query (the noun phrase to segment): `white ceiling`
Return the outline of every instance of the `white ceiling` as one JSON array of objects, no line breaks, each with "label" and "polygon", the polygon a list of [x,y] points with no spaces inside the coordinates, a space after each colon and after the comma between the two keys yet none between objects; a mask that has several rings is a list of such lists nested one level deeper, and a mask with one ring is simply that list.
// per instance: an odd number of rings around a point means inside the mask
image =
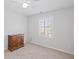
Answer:
[{"label": "white ceiling", "polygon": [[35,14],[40,13],[40,11],[45,12],[58,9],[63,8],[70,7],[74,5],[74,0],[39,0],[37,1],[33,0],[29,0],[32,2],[30,4],[31,6],[27,8],[26,9],[22,8],[22,3],[19,2],[24,0],[5,0],[5,9],[8,8],[6,9],[10,9],[19,13],[23,14],[27,16]]}]

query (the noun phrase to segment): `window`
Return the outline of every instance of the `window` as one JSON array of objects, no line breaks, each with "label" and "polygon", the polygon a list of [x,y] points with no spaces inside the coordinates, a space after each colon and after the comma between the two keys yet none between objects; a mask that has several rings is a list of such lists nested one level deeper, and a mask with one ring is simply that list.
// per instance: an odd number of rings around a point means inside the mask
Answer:
[{"label": "window", "polygon": [[47,37],[51,38],[52,36],[53,31],[52,22],[53,24],[52,20],[53,20],[52,16],[43,16],[45,17],[41,17],[39,21],[39,32],[41,36]]}]

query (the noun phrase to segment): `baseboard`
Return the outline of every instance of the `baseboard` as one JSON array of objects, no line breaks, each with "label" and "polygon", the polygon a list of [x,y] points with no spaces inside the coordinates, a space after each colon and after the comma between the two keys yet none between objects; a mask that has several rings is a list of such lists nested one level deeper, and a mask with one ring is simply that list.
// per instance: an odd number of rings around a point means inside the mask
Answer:
[{"label": "baseboard", "polygon": [[39,45],[45,47],[57,50],[68,54],[74,55],[74,53],[72,52],[67,51],[60,49],[52,47],[48,47],[47,45],[41,44],[40,43],[31,41],[31,43]]},{"label": "baseboard", "polygon": [[72,52],[67,51],[60,49],[56,48],[52,48],[54,49],[68,54],[74,55],[74,53]]}]

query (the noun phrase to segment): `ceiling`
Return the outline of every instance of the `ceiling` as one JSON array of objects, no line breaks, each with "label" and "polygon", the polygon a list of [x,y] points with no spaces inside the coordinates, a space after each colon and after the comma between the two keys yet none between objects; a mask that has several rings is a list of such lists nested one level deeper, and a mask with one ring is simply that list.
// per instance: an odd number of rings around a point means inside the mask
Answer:
[{"label": "ceiling", "polygon": [[13,11],[23,14],[27,16],[40,13],[41,12],[39,11],[44,12],[55,10],[57,9],[70,7],[74,5],[74,0],[29,0],[31,1],[30,6],[31,7],[26,8],[22,8],[22,3],[19,2],[23,0],[4,0],[5,4],[5,9],[13,10]]}]

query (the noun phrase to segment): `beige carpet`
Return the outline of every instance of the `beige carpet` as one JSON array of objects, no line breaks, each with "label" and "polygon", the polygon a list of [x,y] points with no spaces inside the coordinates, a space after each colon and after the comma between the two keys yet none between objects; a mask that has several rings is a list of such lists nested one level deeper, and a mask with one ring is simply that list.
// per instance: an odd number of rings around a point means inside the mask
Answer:
[{"label": "beige carpet", "polygon": [[8,51],[5,51],[5,57],[3,58],[8,59],[74,59],[73,55],[68,54],[61,52],[60,52],[56,50],[51,49],[39,46],[40,45],[36,45],[34,44],[30,43],[28,44],[24,47],[19,49],[12,52]]}]

